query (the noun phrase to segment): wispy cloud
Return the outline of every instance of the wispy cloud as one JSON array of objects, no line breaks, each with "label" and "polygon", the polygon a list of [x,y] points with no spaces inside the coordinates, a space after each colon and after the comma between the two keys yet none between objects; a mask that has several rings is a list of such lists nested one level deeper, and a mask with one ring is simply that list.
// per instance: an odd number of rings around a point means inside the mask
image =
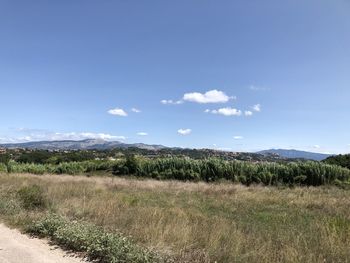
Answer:
[{"label": "wispy cloud", "polygon": [[195,92],[189,93],[184,94],[183,99],[185,101],[198,103],[202,104],[213,103],[225,103],[229,101],[230,99],[234,99],[236,97],[230,97],[227,95],[222,91],[217,90],[213,89],[215,90],[211,90],[204,93]]},{"label": "wispy cloud", "polygon": [[211,113],[216,114],[218,114],[226,116],[241,116],[242,114],[241,110],[239,110],[234,108],[228,107],[224,107],[226,108],[221,108],[216,110],[212,110]]},{"label": "wispy cloud", "polygon": [[[253,115],[253,111],[249,110],[247,110],[243,112],[241,110],[231,107],[223,107],[225,108],[215,109],[213,110],[207,109],[203,112],[208,113],[217,114],[227,116],[240,116],[244,115],[244,116],[248,117]],[[252,107],[254,111],[259,112],[261,111],[261,107],[260,104],[257,104]]]},{"label": "wispy cloud", "polygon": [[4,137],[0,137],[0,143],[12,143],[13,141],[12,142],[11,138]]},{"label": "wispy cloud", "polygon": [[191,134],[192,130],[190,129],[179,129],[178,132],[178,134],[183,135],[187,135]]},{"label": "wispy cloud", "polygon": [[128,116],[127,112],[120,108],[116,108],[108,110],[108,113],[112,115],[118,116],[122,116],[124,117]]},{"label": "wispy cloud", "polygon": [[69,132],[71,133],[56,133],[50,137],[52,138],[50,139],[57,140],[62,140],[66,139],[73,140],[90,139],[94,139],[113,140],[126,140],[126,137],[124,136],[120,136],[103,133],[99,133],[83,132],[78,133],[74,132]]},{"label": "wispy cloud", "polygon": [[70,140],[74,140],[95,139],[99,139],[112,141],[117,140],[126,140],[125,136],[106,134],[108,133],[103,133],[81,132],[68,132],[64,133],[58,132],[43,131],[41,132],[34,132],[27,135],[14,137],[1,137],[0,140],[1,143],[17,143],[35,141],[47,141]]},{"label": "wispy cloud", "polygon": [[314,145],[313,148],[318,149],[322,148],[321,147],[320,145]]},{"label": "wispy cloud", "polygon": [[251,111],[245,111],[244,114],[246,116],[252,116],[253,114],[253,112]]},{"label": "wispy cloud", "polygon": [[241,140],[245,138],[242,136],[234,136],[235,141],[236,140]]},{"label": "wispy cloud", "polygon": [[141,110],[140,110],[136,108],[132,108],[131,111],[135,113],[141,113]]},{"label": "wispy cloud", "polygon": [[161,104],[168,105],[166,104],[175,105],[183,104],[183,101],[182,100],[172,101],[174,100],[169,100],[163,99],[165,100],[161,100]]},{"label": "wispy cloud", "polygon": [[261,110],[261,105],[259,104],[255,104],[257,105],[252,106],[252,109],[257,112],[260,112]]},{"label": "wispy cloud", "polygon": [[148,133],[144,132],[138,132],[137,135],[140,136],[148,136]]}]

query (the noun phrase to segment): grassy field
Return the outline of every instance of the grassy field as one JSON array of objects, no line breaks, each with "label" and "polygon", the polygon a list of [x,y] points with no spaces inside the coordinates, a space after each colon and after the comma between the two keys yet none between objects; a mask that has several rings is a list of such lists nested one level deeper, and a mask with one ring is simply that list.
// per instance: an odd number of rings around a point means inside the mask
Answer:
[{"label": "grassy field", "polygon": [[[161,255],[167,255],[174,262],[350,262],[350,191],[334,187],[288,188],[253,186],[248,187],[225,182],[213,184],[129,179],[114,177],[95,177],[51,175],[1,174],[0,179],[0,217],[5,223],[24,229],[46,215],[49,210],[70,220],[84,221],[101,227],[109,233],[121,233],[140,246],[155,251]],[[25,190],[34,186],[42,191],[43,199],[26,202]]]}]

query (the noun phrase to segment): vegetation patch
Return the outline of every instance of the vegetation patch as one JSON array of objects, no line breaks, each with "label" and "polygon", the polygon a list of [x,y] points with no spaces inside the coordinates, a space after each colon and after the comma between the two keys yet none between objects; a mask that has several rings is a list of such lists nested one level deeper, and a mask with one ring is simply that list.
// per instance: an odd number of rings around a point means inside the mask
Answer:
[{"label": "vegetation patch", "polygon": [[151,177],[157,179],[173,179],[185,181],[203,181],[210,182],[224,180],[241,183],[247,185],[255,184],[272,185],[284,185],[293,186],[298,185],[317,186],[331,184],[337,184],[350,181],[350,170],[339,166],[326,164],[317,162],[279,163],[270,163],[266,162],[260,163],[254,163],[243,161],[228,161],[213,158],[209,159],[197,160],[186,158],[177,158],[179,157],[151,159],[128,157],[124,163],[119,163],[113,167],[115,175],[122,175],[129,171],[127,174],[131,174],[141,177]]},{"label": "vegetation patch", "polygon": [[[199,159],[183,156],[158,156],[150,158],[130,153],[131,149],[124,154],[114,152],[84,151],[61,153],[53,153],[42,151],[15,153],[0,156],[0,172],[7,173],[53,174],[88,175],[129,175],[146,178],[153,178],[159,180],[167,180],[172,179],[184,181],[197,181],[214,182],[225,180],[246,185],[257,184],[278,186],[282,185],[289,186],[309,186],[332,185],[347,187],[350,181],[349,156],[341,156],[331,157],[323,162],[296,160],[292,161],[268,159],[264,161],[254,159],[241,161],[236,159],[227,159],[223,156],[206,157]],[[114,157],[109,156],[114,153]],[[239,158],[239,155],[234,157]]]},{"label": "vegetation patch", "polygon": [[130,238],[114,233],[109,233],[105,231],[100,227],[95,226],[95,225],[77,221],[70,221],[60,216],[54,214],[50,214],[36,222],[28,229],[30,233],[44,237],[48,237],[57,244],[76,252],[84,252],[90,260],[95,260],[102,263],[130,262],[139,263],[164,262],[161,258],[154,253],[133,243]]},{"label": "vegetation patch", "polygon": [[44,190],[38,185],[28,185],[30,186],[25,186],[19,189],[17,193],[20,200],[22,204],[25,209],[43,209],[47,207],[48,203],[46,198],[44,194]]},{"label": "vegetation patch", "polygon": [[350,169],[350,154],[344,154],[346,155],[341,155],[333,156],[329,157],[322,162],[330,164],[334,165],[337,165]]},{"label": "vegetation patch", "polygon": [[244,161],[226,161],[221,159],[213,158],[199,160],[175,157],[167,158],[148,159],[143,157],[127,156],[126,160],[110,161],[105,161],[97,160],[78,162],[67,162],[56,164],[46,164],[18,163],[14,161],[10,161],[7,165],[1,165],[0,170],[10,173],[53,174],[69,174],[74,175],[95,173],[99,171],[116,175],[131,175],[146,178],[153,178],[159,180],[203,181],[208,182],[215,182],[223,180],[239,183],[246,185],[257,184],[277,186],[310,186],[335,185],[345,187],[350,183],[350,169],[334,165],[318,162],[311,162],[271,163],[267,162],[255,163]]}]

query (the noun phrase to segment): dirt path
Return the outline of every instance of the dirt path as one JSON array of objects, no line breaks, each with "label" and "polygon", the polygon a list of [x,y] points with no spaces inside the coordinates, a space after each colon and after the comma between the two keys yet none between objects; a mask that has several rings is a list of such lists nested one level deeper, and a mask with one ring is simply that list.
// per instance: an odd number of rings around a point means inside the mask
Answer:
[{"label": "dirt path", "polygon": [[3,263],[77,263],[86,262],[81,259],[72,257],[68,255],[63,251],[54,247],[49,245],[47,241],[40,239],[35,238],[31,238],[21,233],[17,230],[7,228],[4,224],[0,224],[0,262]]}]

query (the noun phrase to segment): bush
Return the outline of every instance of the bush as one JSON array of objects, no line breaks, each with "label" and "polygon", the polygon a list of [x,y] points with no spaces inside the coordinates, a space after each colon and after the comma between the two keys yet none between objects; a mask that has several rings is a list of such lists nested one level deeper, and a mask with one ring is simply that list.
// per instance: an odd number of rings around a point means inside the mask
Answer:
[{"label": "bush", "polygon": [[0,163],[0,173],[7,173],[7,165],[3,163]]},{"label": "bush", "polygon": [[65,222],[62,217],[55,214],[49,214],[51,215],[47,216],[40,220],[35,222],[31,225],[28,227],[27,231],[38,236],[43,237],[50,237],[54,235],[58,229],[59,228],[64,226]]},{"label": "bush", "polygon": [[350,169],[350,154],[346,154],[344,155],[340,155],[328,157],[328,158],[322,161],[325,163],[326,163],[334,165],[338,165],[343,167],[348,168]]},{"label": "bush", "polygon": [[42,174],[47,173],[52,170],[50,166],[50,165],[37,164],[29,163],[18,163],[14,161],[9,161],[9,163],[7,165],[7,169],[9,173],[23,173]]},{"label": "bush", "polygon": [[[47,173],[62,174],[69,174],[73,175],[82,174],[90,172],[99,171],[106,170],[104,171],[112,170],[112,167],[118,162],[114,161],[98,161],[92,160],[94,161],[72,162],[65,162],[57,164],[45,164],[23,163],[19,163],[14,161],[10,161],[7,165],[6,170],[10,173],[22,173],[43,174]],[[1,171],[1,165],[0,167],[0,173]]]},{"label": "bush", "polygon": [[103,263],[124,262],[142,263],[161,262],[161,258],[154,253],[135,244],[128,238],[118,234],[108,233],[101,228],[91,224],[76,221],[70,222],[66,219],[56,215],[51,214],[36,222],[29,228],[29,232],[44,237],[49,237],[57,244],[77,252],[86,252],[89,259],[95,261]]},{"label": "bush", "polygon": [[44,195],[44,191],[43,190],[40,186],[36,185],[32,185],[28,186],[25,186],[18,190],[17,194],[21,202],[23,207],[26,209],[42,209],[46,207],[47,207],[47,201]]},{"label": "bush", "polygon": [[124,170],[128,172],[128,174],[135,174],[137,172],[138,168],[138,162],[134,155],[128,155],[126,158],[125,167],[127,168]]}]

